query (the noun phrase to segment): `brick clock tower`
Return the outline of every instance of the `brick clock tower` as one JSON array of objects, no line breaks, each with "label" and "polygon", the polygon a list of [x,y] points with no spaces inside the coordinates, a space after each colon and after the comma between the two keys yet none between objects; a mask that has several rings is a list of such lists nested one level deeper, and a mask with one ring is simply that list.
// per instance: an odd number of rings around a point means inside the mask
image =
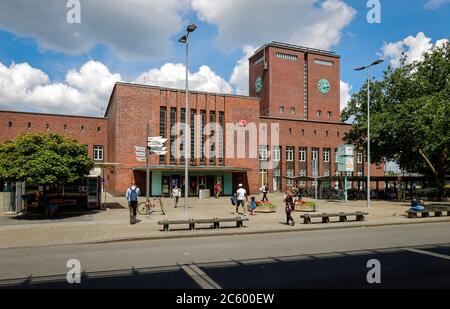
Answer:
[{"label": "brick clock tower", "polygon": [[340,57],[332,52],[281,43],[273,42],[261,47],[249,60],[249,95],[261,98],[260,111],[261,116],[300,120],[307,120],[331,122],[339,122],[340,114]]}]

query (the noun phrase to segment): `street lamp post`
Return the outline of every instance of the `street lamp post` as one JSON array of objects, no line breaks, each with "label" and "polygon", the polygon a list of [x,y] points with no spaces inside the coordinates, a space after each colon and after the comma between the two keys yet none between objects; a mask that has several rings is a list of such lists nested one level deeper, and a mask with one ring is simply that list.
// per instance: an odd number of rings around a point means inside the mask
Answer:
[{"label": "street lamp post", "polygon": [[367,183],[366,187],[367,191],[367,207],[370,208],[370,201],[371,197],[370,196],[370,188],[371,168],[370,145],[370,67],[378,65],[385,61],[383,59],[379,59],[367,66],[361,67],[354,69],[357,71],[367,70],[367,98],[368,96],[367,105]]},{"label": "street lamp post", "polygon": [[185,130],[184,128],[185,140],[184,144],[185,154],[184,158],[185,160],[185,182],[184,180],[185,188],[185,212],[187,216],[188,210],[188,192],[189,194],[188,180],[189,156],[189,143],[188,145],[189,140],[187,132],[189,115],[188,97],[189,93],[188,86],[189,88],[188,73],[188,67],[189,61],[188,63],[189,49],[189,34],[195,31],[197,27],[195,24],[190,24],[186,30],[186,35],[183,35],[178,41],[181,43],[186,45],[186,57],[185,61],[186,61],[185,65],[186,69],[186,83],[185,106]]}]

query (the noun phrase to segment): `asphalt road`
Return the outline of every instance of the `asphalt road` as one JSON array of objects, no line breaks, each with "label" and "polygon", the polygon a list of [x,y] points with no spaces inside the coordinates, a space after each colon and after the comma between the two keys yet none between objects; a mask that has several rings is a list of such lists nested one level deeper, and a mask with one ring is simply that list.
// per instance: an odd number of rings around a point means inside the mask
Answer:
[{"label": "asphalt road", "polygon": [[[173,288],[185,289],[196,288],[252,289],[267,288],[437,288],[450,288],[450,224],[446,223],[425,224],[301,232],[195,238],[128,242],[77,246],[0,250],[0,287],[41,288]],[[83,272],[80,285],[70,285],[66,283],[67,263],[71,259],[79,259]],[[380,284],[368,284],[366,277],[371,268],[367,268],[368,261],[374,259],[380,262]]]}]

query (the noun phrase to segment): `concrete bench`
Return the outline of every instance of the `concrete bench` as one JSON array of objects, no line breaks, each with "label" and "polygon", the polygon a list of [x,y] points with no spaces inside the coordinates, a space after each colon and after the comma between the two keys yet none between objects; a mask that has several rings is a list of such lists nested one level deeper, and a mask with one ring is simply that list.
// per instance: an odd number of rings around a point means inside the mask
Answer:
[{"label": "concrete bench", "polygon": [[407,210],[406,212],[408,216],[408,218],[418,218],[418,214],[420,214],[420,217],[423,218],[430,217],[430,214],[433,213],[435,218],[436,217],[442,217],[445,211],[446,213],[447,211],[447,216],[450,216],[450,207],[445,206],[441,206],[439,207],[435,207],[425,208],[425,209],[421,211]]},{"label": "concrete bench", "polygon": [[320,218],[322,219],[322,223],[331,223],[330,218],[335,218],[333,217],[339,218],[339,222],[348,222],[348,217],[350,216],[354,216],[356,217],[356,221],[365,221],[365,216],[369,214],[368,213],[362,212],[352,212],[344,213],[346,212],[343,212],[339,213],[333,213],[311,214],[304,214],[300,216],[304,220],[304,224],[312,224],[312,219],[315,218]]},{"label": "concrete bench", "polygon": [[189,230],[195,230],[196,224],[212,224],[212,228],[216,229],[220,229],[220,223],[235,222],[237,228],[243,227],[243,221],[249,221],[249,218],[236,217],[234,218],[223,218],[201,219],[178,220],[163,220],[158,222],[158,224],[163,226],[163,231],[168,231],[170,225],[176,225],[189,224]]}]

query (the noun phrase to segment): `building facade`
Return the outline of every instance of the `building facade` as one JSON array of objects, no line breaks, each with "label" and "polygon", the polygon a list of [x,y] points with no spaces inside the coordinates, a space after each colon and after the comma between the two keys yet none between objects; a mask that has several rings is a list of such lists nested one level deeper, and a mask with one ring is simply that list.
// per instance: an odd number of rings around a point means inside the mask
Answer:
[{"label": "building facade", "polygon": [[[313,176],[314,164],[318,165],[318,176],[329,176],[338,175],[336,159],[337,147],[344,143],[343,138],[350,129],[349,125],[340,123],[340,57],[330,52],[273,42],[262,46],[249,60],[249,96],[228,95],[193,91],[189,93],[189,109],[186,113],[184,90],[124,83],[116,83],[104,118],[85,117],[9,112],[0,112],[0,142],[14,139],[18,134],[30,132],[56,132],[88,145],[89,154],[95,161],[121,164],[104,173],[106,190],[115,195],[123,194],[133,179],[145,193],[146,163],[142,156],[147,142],[147,135],[167,138],[168,152],[166,156],[150,155],[150,195],[168,195],[175,184],[182,188],[188,183],[190,195],[196,196],[201,189],[213,190],[215,183],[221,183],[222,193],[230,196],[240,182],[252,193],[256,193],[263,184],[268,184],[272,191],[279,191],[294,184],[282,176]],[[367,172],[366,156],[362,150],[355,149],[355,176],[364,176]],[[189,139],[189,180],[184,179],[184,147],[185,133]],[[372,166],[372,176],[384,176],[384,166]]]}]

